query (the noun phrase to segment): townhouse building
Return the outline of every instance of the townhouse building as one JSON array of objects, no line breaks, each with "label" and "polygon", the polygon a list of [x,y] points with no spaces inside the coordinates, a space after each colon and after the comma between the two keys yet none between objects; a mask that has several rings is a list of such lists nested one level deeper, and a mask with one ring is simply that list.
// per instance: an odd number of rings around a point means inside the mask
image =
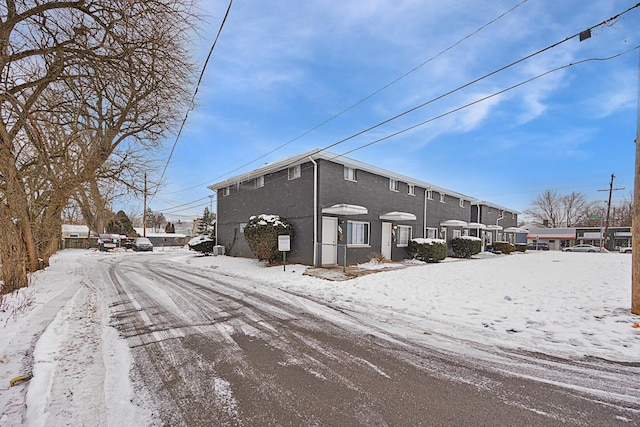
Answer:
[{"label": "townhouse building", "polygon": [[294,235],[287,259],[291,262],[319,266],[342,264],[345,259],[350,263],[366,262],[372,253],[381,253],[387,260],[401,260],[407,257],[408,241],[417,237],[449,240],[462,235],[478,236],[487,244],[497,240],[513,240],[518,212],[450,190],[322,150],[316,150],[288,158],[214,184],[208,187],[217,194],[217,243],[224,246],[227,255],[249,257],[253,256],[243,236],[243,229],[251,216],[262,214],[276,214],[289,220],[294,225]]}]

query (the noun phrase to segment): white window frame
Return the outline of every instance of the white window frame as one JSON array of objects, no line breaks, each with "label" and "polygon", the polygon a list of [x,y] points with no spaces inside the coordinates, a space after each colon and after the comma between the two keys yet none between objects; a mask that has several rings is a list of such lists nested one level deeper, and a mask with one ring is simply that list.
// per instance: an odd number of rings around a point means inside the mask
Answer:
[{"label": "white window frame", "polygon": [[441,192],[440,195],[440,203],[445,203],[445,193]]},{"label": "white window frame", "polygon": [[230,194],[230,186],[229,186],[222,188],[222,193],[223,197],[229,196]]},{"label": "white window frame", "polygon": [[459,201],[459,205],[462,209],[463,208],[465,207],[464,203],[464,199],[460,198]]},{"label": "white window frame", "polygon": [[399,181],[395,180],[396,179],[389,178],[389,188],[391,191],[398,192],[399,190]]},{"label": "white window frame", "polygon": [[397,225],[397,247],[407,247],[409,242],[412,238],[412,227],[404,225]]},{"label": "white window frame", "polygon": [[438,239],[439,238],[438,233],[438,229],[436,228],[427,227],[427,238],[436,239]]},{"label": "white window frame", "polygon": [[408,184],[407,194],[413,196],[415,196],[415,185],[411,184]]},{"label": "white window frame", "polygon": [[355,168],[344,166],[344,179],[348,181],[357,182],[357,173]]},{"label": "white window frame", "polygon": [[462,236],[462,230],[457,229],[453,229],[455,230],[452,230],[452,238],[458,238]]},{"label": "white window frame", "polygon": [[255,179],[255,188],[259,188],[264,187],[264,176],[260,176]]},{"label": "white window frame", "polygon": [[512,219],[515,219],[515,213],[513,212],[511,213]]},{"label": "white window frame", "polygon": [[244,234],[244,230],[247,224],[248,223],[240,223],[239,228],[240,234]]},{"label": "white window frame", "polygon": [[291,180],[296,179],[301,177],[301,165],[295,165],[288,168],[288,180]]},{"label": "white window frame", "polygon": [[447,239],[447,229],[448,228],[444,227],[442,229],[441,227],[440,234],[441,234],[440,239],[445,240]]},{"label": "white window frame", "polygon": [[433,190],[427,190],[427,199],[429,200],[433,200]]},{"label": "white window frame", "polygon": [[369,222],[359,221],[347,221],[347,233],[346,240],[347,246],[352,247],[370,247],[370,236],[371,228]]}]

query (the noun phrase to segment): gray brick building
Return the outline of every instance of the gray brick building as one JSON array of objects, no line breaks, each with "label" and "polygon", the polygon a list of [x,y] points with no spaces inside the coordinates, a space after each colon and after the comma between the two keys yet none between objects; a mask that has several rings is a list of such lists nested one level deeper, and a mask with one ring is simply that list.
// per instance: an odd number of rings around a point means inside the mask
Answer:
[{"label": "gray brick building", "polygon": [[408,241],[416,237],[450,239],[462,235],[479,236],[486,242],[509,239],[509,229],[516,226],[518,213],[500,206],[351,159],[320,150],[316,150],[286,159],[214,184],[208,188],[217,193],[218,244],[225,246],[227,255],[253,257],[243,236],[243,228],[251,216],[262,214],[276,214],[286,218],[293,224],[295,233],[287,259],[292,262],[316,266],[342,264],[346,254],[347,263],[366,262],[371,253],[381,253],[386,259],[399,260],[406,258]]}]

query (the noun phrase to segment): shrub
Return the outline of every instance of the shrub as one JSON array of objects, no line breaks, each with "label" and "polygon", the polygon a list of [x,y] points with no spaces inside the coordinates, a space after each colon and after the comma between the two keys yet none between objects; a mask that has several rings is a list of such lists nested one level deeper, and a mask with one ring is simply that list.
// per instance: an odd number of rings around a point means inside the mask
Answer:
[{"label": "shrub", "polygon": [[372,252],[368,254],[368,257],[369,261],[375,260],[376,262],[381,263],[385,260],[385,258],[383,254],[378,252]]},{"label": "shrub", "polygon": [[518,252],[525,252],[527,249],[527,244],[525,243],[519,243],[515,244],[515,250]]},{"label": "shrub", "polygon": [[493,244],[494,252],[500,252],[505,254],[509,254],[515,250],[515,245],[511,243],[502,241],[494,241]]},{"label": "shrub", "polygon": [[436,239],[414,239],[409,241],[407,251],[410,257],[426,262],[433,263],[438,262],[446,258],[447,250],[446,242],[444,240]]},{"label": "shrub", "polygon": [[462,258],[469,258],[473,255],[480,253],[482,249],[482,242],[480,238],[474,237],[456,237],[451,240],[452,249],[455,257]]},{"label": "shrub", "polygon": [[278,250],[278,235],[282,235],[286,234],[293,237],[293,227],[287,220],[276,215],[261,214],[261,215],[251,217],[245,227],[244,232],[245,238],[252,253],[260,260],[266,260],[270,262],[274,262],[280,258],[280,253]]}]

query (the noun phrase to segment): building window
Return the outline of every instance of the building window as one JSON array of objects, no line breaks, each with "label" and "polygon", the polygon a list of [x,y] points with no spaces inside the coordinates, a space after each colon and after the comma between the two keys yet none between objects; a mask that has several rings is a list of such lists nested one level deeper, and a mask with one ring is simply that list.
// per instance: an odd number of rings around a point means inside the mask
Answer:
[{"label": "building window", "polygon": [[347,245],[369,246],[370,228],[370,224],[367,222],[347,221]]},{"label": "building window", "polygon": [[264,176],[260,176],[255,179],[255,188],[260,188],[264,186]]},{"label": "building window", "polygon": [[459,206],[462,208],[466,207],[465,206],[464,201],[465,200],[461,198],[460,200],[459,198]]},{"label": "building window", "polygon": [[350,181],[357,181],[356,170],[355,168],[345,167],[344,168],[344,179]]},{"label": "building window", "polygon": [[241,234],[244,234],[244,230],[247,224],[248,223],[240,223],[239,230]]},{"label": "building window", "polygon": [[230,186],[227,186],[222,189],[223,196],[229,196],[230,192]]},{"label": "building window", "polygon": [[517,218],[516,217],[514,212],[511,213],[512,219],[513,219]]},{"label": "building window", "polygon": [[440,201],[441,203],[445,203],[445,195],[444,193],[440,193]]},{"label": "building window", "polygon": [[400,247],[404,247],[408,246],[408,242],[411,240],[412,236],[412,227],[410,226],[405,226],[399,225],[397,231],[397,246]]},{"label": "building window", "polygon": [[70,233],[69,236],[71,238],[79,238],[79,234],[77,233]]},{"label": "building window", "polygon": [[433,200],[433,191],[431,190],[427,190],[427,199],[429,200]]},{"label": "building window", "polygon": [[397,180],[393,179],[389,179],[389,189],[392,191],[399,191],[399,183]]},{"label": "building window", "polygon": [[289,167],[288,170],[288,179],[291,180],[298,178],[301,176],[301,165],[294,165],[296,166]]},{"label": "building window", "polygon": [[427,228],[427,238],[432,239],[437,239],[438,237],[438,229],[436,228]]},{"label": "building window", "polygon": [[415,185],[408,184],[408,194],[414,196],[415,196]]}]

